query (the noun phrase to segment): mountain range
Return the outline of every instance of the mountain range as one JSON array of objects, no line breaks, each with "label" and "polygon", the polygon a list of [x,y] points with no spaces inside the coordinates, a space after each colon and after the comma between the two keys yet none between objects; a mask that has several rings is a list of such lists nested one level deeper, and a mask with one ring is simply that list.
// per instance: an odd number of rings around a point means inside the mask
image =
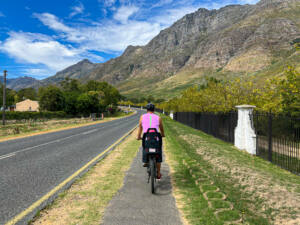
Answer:
[{"label": "mountain range", "polygon": [[[38,88],[44,85],[43,82],[31,77],[25,76],[24,77],[14,78],[8,78],[6,81],[6,86],[7,88],[17,90],[17,91],[24,88],[28,88],[33,87],[37,89]],[[4,82],[3,81],[3,76],[0,76],[0,83]]]},{"label": "mountain range", "polygon": [[168,98],[177,95],[184,89],[192,85],[203,83],[206,76],[212,76],[221,79],[231,79],[235,77],[244,77],[253,76],[262,81],[266,78],[272,76],[281,76],[287,64],[300,68],[300,54],[293,48],[293,43],[300,41],[300,0],[262,0],[255,5],[230,5],[217,10],[209,10],[201,8],[194,13],[188,14],[176,22],[170,27],[162,31],[145,46],[128,46],[121,56],[110,60],[104,63],[92,63],[86,59],[60,72],[53,76],[41,81],[42,84],[56,84],[67,77],[78,79],[82,81],[93,80],[106,81],[118,87],[122,94],[132,97],[153,94]]}]

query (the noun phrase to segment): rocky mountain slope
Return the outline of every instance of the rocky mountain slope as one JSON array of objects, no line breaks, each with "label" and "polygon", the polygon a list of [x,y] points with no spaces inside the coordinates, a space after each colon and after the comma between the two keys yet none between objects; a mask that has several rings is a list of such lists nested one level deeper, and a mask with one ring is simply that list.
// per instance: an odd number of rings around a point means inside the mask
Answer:
[{"label": "rocky mountain slope", "polygon": [[177,93],[182,89],[201,81],[204,75],[217,76],[230,79],[235,76],[242,76],[252,74],[258,74],[269,69],[275,72],[283,72],[275,68],[282,66],[283,61],[290,58],[299,66],[300,56],[295,51],[291,43],[300,37],[300,0],[262,0],[255,5],[230,5],[217,10],[200,9],[195,12],[185,16],[170,27],[162,31],[145,46],[129,46],[121,56],[101,64],[93,64],[86,60],[66,69],[47,79],[46,83],[56,83],[65,77],[77,78],[85,81],[90,79],[107,81],[118,86],[122,93],[131,96],[157,91],[163,95],[167,92],[172,95]]},{"label": "rocky mountain slope", "polygon": [[[25,76],[25,77],[14,78],[10,79],[8,77],[7,82],[7,88],[11,89],[18,90],[25,88],[33,87],[36,88],[40,88],[38,87],[42,86],[42,82],[31,77],[29,77]],[[3,81],[3,76],[0,76],[0,80],[2,84]]]},{"label": "rocky mountain slope", "polygon": [[54,76],[47,78],[43,80],[44,85],[50,84],[53,83],[58,83],[66,78],[66,77],[75,79],[79,79],[83,80],[88,79],[88,76],[87,76],[97,65],[98,64],[94,64],[87,59],[84,59],[76,64],[69,67],[61,71],[56,73]]}]

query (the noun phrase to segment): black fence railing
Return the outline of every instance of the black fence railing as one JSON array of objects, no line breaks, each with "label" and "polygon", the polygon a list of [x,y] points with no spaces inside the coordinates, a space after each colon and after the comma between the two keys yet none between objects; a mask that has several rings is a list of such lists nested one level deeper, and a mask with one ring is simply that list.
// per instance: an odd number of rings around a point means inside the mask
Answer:
[{"label": "black fence railing", "polygon": [[253,114],[253,121],[257,136],[257,156],[261,157],[279,166],[292,172],[300,175],[300,118],[295,118],[287,116],[281,115],[268,114],[258,113]]},{"label": "black fence railing", "polygon": [[208,113],[183,112],[174,113],[174,120],[175,120],[189,126],[202,131],[208,134],[212,135],[217,138],[224,140],[224,141],[234,143],[234,130],[237,124],[237,112],[233,112],[220,114]]},{"label": "black fence railing", "polygon": [[[276,115],[269,113],[261,113],[255,112],[251,118],[256,134],[256,155],[296,174],[300,175],[300,118],[296,118],[284,115]],[[174,120],[204,132],[227,142],[234,143],[234,131],[237,125],[238,116],[237,112],[233,112],[221,114],[207,113],[183,112],[176,112],[174,115]],[[156,109],[157,112],[163,113],[162,109]]]},{"label": "black fence railing", "polygon": [[[257,156],[269,161],[281,167],[299,175],[300,175],[300,118],[294,118],[289,116],[260,113],[254,113],[251,117],[257,136],[256,140]],[[234,131],[237,124],[238,115],[237,112],[232,112],[224,114],[205,113],[183,112],[174,113],[174,120],[214,136],[227,142],[234,143]]]}]

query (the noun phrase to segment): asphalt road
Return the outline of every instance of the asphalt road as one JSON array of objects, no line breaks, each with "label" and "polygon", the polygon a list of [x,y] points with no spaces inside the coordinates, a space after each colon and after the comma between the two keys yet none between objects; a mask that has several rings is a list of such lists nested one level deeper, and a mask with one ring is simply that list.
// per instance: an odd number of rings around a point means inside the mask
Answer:
[{"label": "asphalt road", "polygon": [[2,142],[0,144],[0,224],[4,224],[18,214],[28,207],[88,162],[115,142],[134,127],[137,125],[141,112],[132,116],[104,123],[77,128],[19,139]]}]

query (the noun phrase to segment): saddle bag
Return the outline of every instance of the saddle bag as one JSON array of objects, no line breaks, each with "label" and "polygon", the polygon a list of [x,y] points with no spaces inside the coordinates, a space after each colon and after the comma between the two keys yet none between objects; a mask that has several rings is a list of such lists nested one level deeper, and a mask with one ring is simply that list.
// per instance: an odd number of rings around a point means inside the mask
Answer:
[{"label": "saddle bag", "polygon": [[162,138],[160,133],[154,128],[149,128],[145,134],[144,132],[143,139],[143,143],[142,143],[144,151],[147,153],[158,153],[161,151],[162,145]]}]

